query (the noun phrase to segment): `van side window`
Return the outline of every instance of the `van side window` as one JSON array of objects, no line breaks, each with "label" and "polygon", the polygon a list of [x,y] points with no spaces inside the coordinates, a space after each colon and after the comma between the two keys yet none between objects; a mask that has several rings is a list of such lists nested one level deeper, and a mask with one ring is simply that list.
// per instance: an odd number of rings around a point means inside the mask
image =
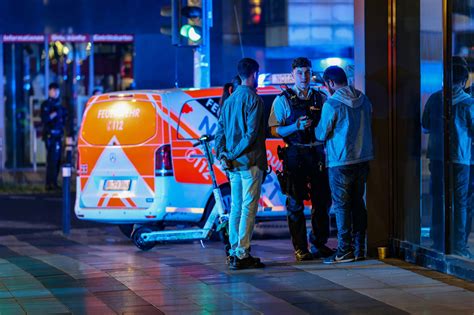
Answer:
[{"label": "van side window", "polygon": [[277,95],[259,95],[262,97],[264,104],[264,118],[266,129],[265,127],[266,133],[266,138],[276,138],[271,135],[270,130],[268,127],[268,121],[273,102],[276,96]]}]

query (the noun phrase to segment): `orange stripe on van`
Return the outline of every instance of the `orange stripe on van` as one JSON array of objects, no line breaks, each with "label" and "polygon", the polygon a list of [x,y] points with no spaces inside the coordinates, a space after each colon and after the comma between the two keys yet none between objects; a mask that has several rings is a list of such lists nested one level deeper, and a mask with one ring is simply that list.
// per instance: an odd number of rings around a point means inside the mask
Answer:
[{"label": "orange stripe on van", "polygon": [[99,200],[98,204],[97,205],[98,207],[102,207],[105,200],[107,196],[107,193],[103,194]]},{"label": "orange stripe on van", "polygon": [[148,101],[149,99],[147,95],[145,94],[135,94],[134,97],[135,99],[140,100],[146,100]]},{"label": "orange stripe on van", "polygon": [[[198,134],[191,129],[188,125],[184,124],[180,124],[180,128],[184,129],[192,138],[199,138]],[[178,123],[179,121],[179,119],[174,113],[170,112],[170,116],[174,121]],[[172,139],[177,139],[177,132],[176,128],[173,127],[172,130]]]},{"label": "orange stripe on van", "polygon": [[99,159],[105,148],[106,147],[92,146],[79,146],[80,158],[80,163],[78,164],[87,164],[87,172],[86,174],[82,173],[81,175],[90,175]]},{"label": "orange stripe on van", "polygon": [[221,96],[223,89],[222,87],[218,88],[214,87],[216,88],[209,88],[198,90],[185,90],[184,92],[190,96],[194,98],[213,97],[214,97],[217,95]]},{"label": "orange stripe on van", "polygon": [[162,120],[163,122],[163,143],[168,143],[170,142],[170,138],[169,134],[170,132],[169,128],[169,124],[166,120]]},{"label": "orange stripe on van", "polygon": [[131,147],[122,147],[123,151],[131,162],[135,167],[138,173],[142,176],[146,176],[146,175],[150,176],[154,175],[154,163],[151,161],[154,161],[154,155],[157,147],[153,146],[133,146]]},{"label": "orange stripe on van", "polygon": [[122,201],[120,197],[118,197],[118,194],[114,194],[109,200],[107,207],[126,207],[126,206],[123,201]]},{"label": "orange stripe on van", "polygon": [[80,179],[81,187],[81,191],[84,190],[86,184],[88,180],[89,179],[85,177],[81,177]]},{"label": "orange stripe on van", "polygon": [[96,100],[95,102],[101,101],[105,101],[110,99],[110,95],[100,95]]},{"label": "orange stripe on van", "polygon": [[133,200],[130,198],[125,198],[125,199],[131,206],[135,208],[137,207]]},{"label": "orange stripe on van", "polygon": [[155,182],[154,178],[146,177],[144,178],[143,178],[146,183],[154,193],[155,190]]},{"label": "orange stripe on van", "polygon": [[152,95],[153,100],[157,103],[157,105],[161,110],[163,107],[161,99],[161,96],[157,95]]}]

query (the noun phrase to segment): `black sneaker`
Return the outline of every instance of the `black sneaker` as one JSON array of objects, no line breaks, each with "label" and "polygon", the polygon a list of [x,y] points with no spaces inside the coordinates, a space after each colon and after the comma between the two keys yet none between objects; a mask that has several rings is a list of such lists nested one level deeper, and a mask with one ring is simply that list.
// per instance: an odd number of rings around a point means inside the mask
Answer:
[{"label": "black sneaker", "polygon": [[354,262],[355,261],[362,261],[366,260],[366,257],[363,255],[358,255],[360,256],[355,256]]},{"label": "black sneaker", "polygon": [[313,260],[313,256],[309,251],[305,250],[303,250],[299,249],[295,251],[295,257],[298,262],[303,261],[308,261]]},{"label": "black sneaker", "polygon": [[333,256],[327,258],[322,262],[325,264],[329,264],[344,263],[351,262],[355,261],[355,257],[352,251],[349,251],[345,253],[343,253],[338,250]]},{"label": "black sneaker", "polygon": [[236,257],[234,258],[232,263],[229,265],[229,269],[234,270],[246,269],[261,268],[265,267],[265,265],[261,262],[259,258],[253,257],[249,255],[248,257],[241,259],[240,259]]},{"label": "black sneaker", "polygon": [[314,259],[325,258],[332,256],[335,252],[335,250],[330,248],[325,245],[319,246],[321,247],[315,247],[317,246],[313,245],[311,247],[311,254],[312,254]]}]

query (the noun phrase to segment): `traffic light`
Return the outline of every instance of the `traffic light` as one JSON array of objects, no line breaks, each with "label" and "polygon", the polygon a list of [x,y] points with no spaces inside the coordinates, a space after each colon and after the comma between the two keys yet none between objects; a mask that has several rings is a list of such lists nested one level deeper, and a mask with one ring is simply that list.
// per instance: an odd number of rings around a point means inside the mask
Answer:
[{"label": "traffic light", "polygon": [[203,17],[202,0],[172,0],[172,44],[178,46],[197,46],[201,45],[203,36],[202,19]]},{"label": "traffic light", "polygon": [[262,22],[262,1],[260,0],[249,0],[250,12],[250,19],[249,24],[258,25]]},{"label": "traffic light", "polygon": [[167,35],[172,37],[172,44],[176,46],[190,46],[192,47],[201,45],[203,40],[203,1],[209,1],[207,0],[171,0],[171,5],[163,6],[160,11],[160,15],[164,17],[171,17],[171,25],[163,25],[160,29],[160,33]]},{"label": "traffic light", "polygon": [[[164,7],[163,5],[160,11],[160,15],[163,17],[172,17],[172,10],[171,5],[165,5]],[[161,34],[171,36],[172,34],[172,28],[171,24],[165,24],[160,27],[160,32]]]}]

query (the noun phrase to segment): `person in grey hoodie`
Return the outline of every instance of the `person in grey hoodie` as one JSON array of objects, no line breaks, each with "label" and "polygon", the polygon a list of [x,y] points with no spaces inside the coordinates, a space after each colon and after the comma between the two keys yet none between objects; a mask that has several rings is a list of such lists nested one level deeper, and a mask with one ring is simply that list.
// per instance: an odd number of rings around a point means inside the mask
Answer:
[{"label": "person in grey hoodie", "polygon": [[338,248],[334,255],[323,261],[328,264],[348,262],[365,259],[365,241],[367,225],[367,211],[364,199],[365,187],[369,171],[369,161],[374,158],[372,139],[371,123],[372,105],[366,95],[348,85],[347,77],[343,69],[337,66],[331,66],[326,69],[323,76],[326,87],[331,95],[323,105],[321,119],[315,130],[316,140],[325,141],[327,156],[327,166],[329,170],[329,178],[332,200],[332,206],[335,213],[338,232]]},{"label": "person in grey hoodie", "polygon": [[[468,247],[468,240],[472,225],[472,169],[474,162],[474,157],[472,153],[472,145],[474,130],[474,100],[464,89],[469,76],[466,63],[458,57],[453,59],[453,77],[452,106],[450,127],[451,139],[449,144],[450,160],[452,162],[453,182],[453,232],[452,253],[469,258],[474,258]],[[443,95],[441,90],[430,95],[424,109],[422,119],[423,132],[430,134],[428,145],[427,156],[430,160],[432,207],[432,224],[430,233],[433,240],[433,247],[440,251],[444,251],[444,220],[445,216],[444,207],[444,174],[443,169],[444,165],[443,116]]]},{"label": "person in grey hoodie", "polygon": [[468,240],[471,228],[472,216],[472,206],[469,202],[472,192],[469,188],[472,180],[470,177],[470,168],[473,163],[472,144],[474,133],[474,99],[463,90],[469,77],[469,72],[465,66],[455,64],[452,71],[453,75],[453,85],[451,127],[450,153],[453,166],[453,199],[454,203],[453,216],[454,222],[453,226],[454,230],[453,249],[452,253],[469,258],[474,258],[474,256],[468,249]]},{"label": "person in grey hoodie", "polygon": [[[428,99],[423,110],[422,119],[422,129],[424,134],[429,134],[427,150],[426,156],[429,161],[430,181],[431,209],[431,220],[430,237],[433,241],[432,246],[435,250],[444,251],[444,239],[445,235],[444,226],[444,137],[444,120],[443,97],[443,91],[439,90],[431,95]],[[454,84],[453,95],[453,106],[457,106],[461,102],[469,98],[469,94],[462,92],[463,82],[466,74],[462,69],[468,65],[465,59],[459,56],[453,56],[452,61],[455,66],[453,74],[455,74],[454,81],[459,83]],[[466,227],[467,231],[470,231],[470,221],[468,218],[468,223]],[[459,117],[453,121],[460,124]],[[454,145],[451,150],[455,149]]]}]

